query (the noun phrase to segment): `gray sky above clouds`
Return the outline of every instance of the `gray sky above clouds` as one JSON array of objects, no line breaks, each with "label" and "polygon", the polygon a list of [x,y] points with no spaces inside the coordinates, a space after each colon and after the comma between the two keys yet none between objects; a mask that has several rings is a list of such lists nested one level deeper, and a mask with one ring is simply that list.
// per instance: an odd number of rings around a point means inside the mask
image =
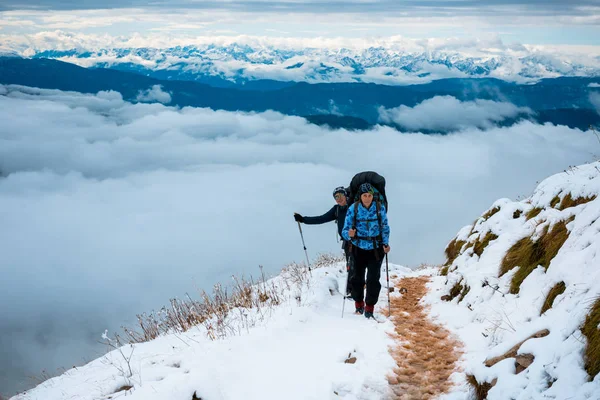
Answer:
[{"label": "gray sky above clouds", "polygon": [[[564,127],[540,126],[526,123],[508,128],[491,128],[489,123],[513,114],[509,104],[459,103],[452,97],[440,97],[412,108],[386,110],[388,117],[413,127],[449,124],[462,131],[448,135],[403,134],[387,127],[367,132],[333,131],[305,123],[305,119],[273,113],[246,114],[191,108],[178,109],[161,104],[129,104],[113,91],[92,95],[0,85],[0,141],[0,169],[5,177],[0,180],[0,304],[11,304],[0,308],[0,364],[11,368],[0,368],[0,393],[11,392],[44,369],[51,373],[95,357],[102,349],[96,343],[104,329],[118,330],[120,325],[132,325],[135,314],[162,307],[170,298],[211,288],[215,282],[228,282],[232,273],[257,275],[261,264],[268,273],[276,273],[288,262],[304,260],[304,251],[292,214],[319,215],[333,206],[332,188],[347,183],[360,170],[375,169],[387,178],[390,201],[391,262],[412,266],[443,261],[443,249],[461,227],[471,222],[499,198],[531,194],[537,181],[568,167],[591,160],[599,145],[593,135]],[[340,252],[334,223],[303,229],[310,257],[320,252]],[[456,126],[456,113],[475,113],[479,116]],[[155,98],[168,102],[167,96],[153,88]]]},{"label": "gray sky above clouds", "polygon": [[586,7],[599,7],[599,0],[575,0],[571,1],[555,0],[438,0],[386,0],[366,1],[362,0],[326,1],[269,1],[245,0],[229,1],[210,1],[178,0],[173,1],[123,0],[6,0],[0,9],[38,9],[63,10],[86,9],[127,8],[180,8],[203,9],[222,9],[238,11],[265,12],[292,12],[325,13],[353,12],[364,13],[394,12],[411,13],[418,15],[447,15],[448,13],[458,15],[483,15],[501,10],[509,11],[519,9],[526,9],[533,15],[586,15]]},{"label": "gray sky above clouds", "polygon": [[477,1],[472,0],[372,1],[209,1],[85,0],[5,0],[0,5],[0,34],[31,34],[58,29],[80,33],[119,35],[146,34],[150,31],[173,35],[246,35],[276,37],[385,37],[400,35],[410,38],[473,37],[496,36],[510,43],[515,42],[527,44],[562,44],[597,45],[600,34],[600,0],[578,0],[570,1],[548,0],[515,1],[507,0]]}]

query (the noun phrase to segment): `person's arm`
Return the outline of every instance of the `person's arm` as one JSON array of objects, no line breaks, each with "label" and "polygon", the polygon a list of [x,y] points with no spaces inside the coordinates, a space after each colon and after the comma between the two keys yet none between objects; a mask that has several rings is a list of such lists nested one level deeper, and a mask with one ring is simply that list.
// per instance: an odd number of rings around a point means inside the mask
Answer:
[{"label": "person's arm", "polygon": [[346,216],[344,226],[342,230],[342,236],[345,240],[350,241],[351,241],[351,239],[349,235],[349,232],[352,228],[353,221],[354,207],[349,206],[351,207],[348,207]]},{"label": "person's arm", "polygon": [[382,241],[384,246],[388,246],[389,248],[389,242],[390,228],[388,223],[387,212],[384,206],[381,207],[382,229]]},{"label": "person's arm", "polygon": [[321,224],[336,220],[335,219],[335,209],[338,205],[334,205],[329,211],[324,214],[320,216],[311,217],[305,216],[303,218],[303,222],[306,224]]}]

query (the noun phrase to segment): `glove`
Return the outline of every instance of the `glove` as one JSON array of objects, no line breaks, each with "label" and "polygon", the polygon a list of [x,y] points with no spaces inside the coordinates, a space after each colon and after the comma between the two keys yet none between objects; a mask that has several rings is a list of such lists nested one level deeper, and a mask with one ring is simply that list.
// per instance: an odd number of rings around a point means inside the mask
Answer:
[{"label": "glove", "polygon": [[294,218],[296,222],[298,222],[303,223],[304,221],[304,217],[301,215],[297,213],[294,213]]}]

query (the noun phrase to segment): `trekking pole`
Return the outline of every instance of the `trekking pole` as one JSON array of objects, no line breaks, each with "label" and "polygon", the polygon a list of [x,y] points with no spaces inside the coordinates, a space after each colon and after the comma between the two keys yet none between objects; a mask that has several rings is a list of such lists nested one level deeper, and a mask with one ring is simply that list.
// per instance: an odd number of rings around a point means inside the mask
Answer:
[{"label": "trekking pole", "polygon": [[302,240],[303,246],[305,253],[307,261],[308,269],[310,273],[311,269],[308,255],[307,250],[303,236],[303,233],[301,227],[300,222],[298,222],[298,225],[300,233]]},{"label": "trekking pole", "polygon": [[388,319],[391,315],[391,306],[390,297],[389,278],[389,274],[388,259],[388,255],[386,252],[385,256],[386,258],[386,273],[387,287],[388,307]]}]

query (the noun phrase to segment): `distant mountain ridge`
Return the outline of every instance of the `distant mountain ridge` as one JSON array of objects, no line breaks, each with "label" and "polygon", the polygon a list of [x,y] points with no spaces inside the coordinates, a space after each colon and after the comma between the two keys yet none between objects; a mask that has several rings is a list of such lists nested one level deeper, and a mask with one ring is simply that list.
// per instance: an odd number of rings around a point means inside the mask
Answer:
[{"label": "distant mountain ridge", "polygon": [[337,49],[319,48],[287,49],[265,46],[232,43],[228,45],[201,45],[177,46],[159,49],[150,47],[128,48],[49,50],[36,50],[30,57],[59,59],[88,67],[117,68],[165,79],[203,81],[215,76],[237,84],[259,79],[268,79],[280,81],[303,81],[311,83],[352,82],[390,84],[394,85],[428,82],[435,79],[450,78],[488,77],[523,83],[564,76],[576,76],[595,77],[600,76],[600,59],[596,58],[592,64],[569,57],[564,57],[554,54],[530,51],[523,47],[511,52],[491,51],[471,54],[450,49],[413,49],[407,50],[377,46],[361,49],[341,48]]},{"label": "distant mountain ridge", "polygon": [[[600,124],[600,117],[590,102],[590,94],[594,89],[589,84],[600,84],[600,78],[565,77],[553,79],[545,79],[534,85],[519,85],[492,78],[470,79],[444,79],[421,85],[395,86],[358,83],[331,83],[325,84],[289,83],[278,88],[277,82],[266,81],[256,84],[257,90],[242,89],[242,84],[229,87],[217,87],[197,82],[173,80],[160,80],[152,77],[111,69],[86,69],[72,64],[50,59],[27,59],[11,57],[0,57],[0,83],[91,93],[109,90],[119,91],[126,100],[136,102],[138,94],[157,84],[172,97],[169,105],[203,107],[233,111],[259,112],[272,109],[288,115],[311,116],[309,120],[315,123],[344,128],[361,129],[380,123],[379,112],[380,107],[388,109],[404,105],[410,108],[434,96],[451,96],[462,101],[481,99],[510,102],[517,106],[530,108],[536,114],[527,117],[541,123],[547,122],[558,123],[582,129]],[[352,118],[314,117],[317,115],[329,115]],[[272,85],[268,90],[260,87]]]}]

